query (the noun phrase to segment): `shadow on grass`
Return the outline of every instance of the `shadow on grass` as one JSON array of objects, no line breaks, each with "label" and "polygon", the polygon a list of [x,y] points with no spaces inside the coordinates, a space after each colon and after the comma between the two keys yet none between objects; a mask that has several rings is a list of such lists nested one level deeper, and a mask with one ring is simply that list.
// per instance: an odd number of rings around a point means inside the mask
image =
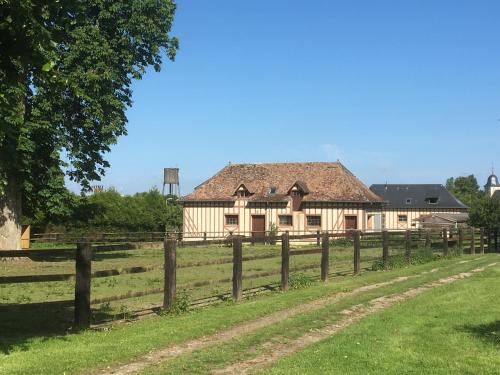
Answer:
[{"label": "shadow on grass", "polygon": [[[57,301],[53,302],[37,303],[17,305],[0,305],[0,353],[7,355],[14,351],[26,351],[30,349],[29,343],[33,341],[44,342],[56,337],[60,340],[67,340],[67,335],[77,333],[72,329],[73,324],[74,314],[73,301]],[[112,320],[117,317],[110,312],[93,309],[93,323]]]},{"label": "shadow on grass", "polygon": [[469,324],[464,326],[460,327],[460,330],[471,334],[475,337],[487,343],[491,343],[500,346],[500,320],[496,320],[489,323],[474,325]]}]

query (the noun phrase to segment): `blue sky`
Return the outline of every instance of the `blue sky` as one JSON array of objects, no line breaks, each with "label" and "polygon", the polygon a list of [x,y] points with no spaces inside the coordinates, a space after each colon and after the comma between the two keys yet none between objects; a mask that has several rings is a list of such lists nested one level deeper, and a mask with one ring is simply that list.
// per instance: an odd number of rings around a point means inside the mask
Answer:
[{"label": "blue sky", "polygon": [[134,105],[128,112],[128,136],[121,138],[108,156],[111,166],[102,182],[107,187],[113,186],[123,193],[133,193],[161,185],[163,167],[180,167],[182,195],[230,162],[341,161],[365,183],[444,183],[447,177],[474,173],[483,186],[492,164],[500,168],[500,1],[434,1],[279,1],[179,0],[173,33],[180,39],[180,48],[175,63],[167,62],[160,73],[150,71],[143,80],[134,83]]}]

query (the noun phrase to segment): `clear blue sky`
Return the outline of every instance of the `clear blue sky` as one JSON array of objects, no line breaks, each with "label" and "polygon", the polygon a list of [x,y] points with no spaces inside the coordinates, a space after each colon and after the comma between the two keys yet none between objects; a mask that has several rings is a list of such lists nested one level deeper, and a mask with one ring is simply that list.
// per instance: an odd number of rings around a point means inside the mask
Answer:
[{"label": "clear blue sky", "polygon": [[341,161],[365,183],[444,183],[447,177],[474,173],[483,185],[493,162],[500,175],[500,1],[461,0],[391,1],[269,1],[179,0],[173,33],[180,39],[180,49],[175,63],[167,62],[160,73],[149,72],[143,80],[134,83],[134,105],[128,112],[128,136],[121,138],[108,156],[111,166],[102,182],[107,187],[113,186],[123,193],[142,191],[162,184],[162,168],[180,167],[182,195],[230,162]]}]

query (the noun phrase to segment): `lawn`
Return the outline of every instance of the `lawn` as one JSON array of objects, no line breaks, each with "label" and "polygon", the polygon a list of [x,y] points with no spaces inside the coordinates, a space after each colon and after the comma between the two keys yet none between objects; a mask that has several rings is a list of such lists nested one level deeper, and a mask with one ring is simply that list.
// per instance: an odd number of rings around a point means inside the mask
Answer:
[{"label": "lawn", "polygon": [[[327,283],[314,282],[310,287],[290,291],[286,293],[273,293],[253,298],[237,304],[227,302],[178,316],[166,315],[152,315],[141,320],[123,324],[112,325],[103,330],[91,330],[77,334],[68,334],[48,325],[38,325],[39,317],[22,316],[17,327],[13,327],[0,318],[0,330],[9,334],[1,336],[0,373],[79,373],[115,365],[162,347],[216,332],[277,311],[284,311],[300,304],[340,292],[405,275],[416,275],[436,267],[441,268],[437,272],[424,274],[404,282],[364,293],[312,312],[301,314],[262,330],[250,332],[237,340],[205,349],[146,369],[147,372],[166,373],[203,373],[226,365],[232,361],[245,358],[266,349],[258,346],[272,339],[292,340],[306,330],[321,326],[335,319],[340,310],[351,304],[365,301],[378,295],[397,291],[420,283],[466,270],[497,259],[496,255],[488,255],[480,259],[463,256],[472,262],[462,263],[457,259],[450,259],[384,272],[367,272],[359,277],[334,277]],[[22,320],[25,326],[36,326],[37,329],[23,331]]]},{"label": "lawn", "polygon": [[437,288],[406,302],[366,318],[359,323],[351,326],[325,340],[283,360],[264,373],[269,374],[382,374],[500,374],[500,313],[498,301],[500,301],[500,267],[497,266],[463,281]]}]

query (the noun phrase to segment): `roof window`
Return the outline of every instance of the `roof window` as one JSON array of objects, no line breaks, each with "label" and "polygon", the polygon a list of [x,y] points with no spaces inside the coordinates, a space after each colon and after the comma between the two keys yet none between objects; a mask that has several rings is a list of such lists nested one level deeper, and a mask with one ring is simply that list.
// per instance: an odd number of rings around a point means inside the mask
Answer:
[{"label": "roof window", "polygon": [[436,197],[428,197],[424,199],[427,204],[437,204],[438,202],[438,198]]}]

